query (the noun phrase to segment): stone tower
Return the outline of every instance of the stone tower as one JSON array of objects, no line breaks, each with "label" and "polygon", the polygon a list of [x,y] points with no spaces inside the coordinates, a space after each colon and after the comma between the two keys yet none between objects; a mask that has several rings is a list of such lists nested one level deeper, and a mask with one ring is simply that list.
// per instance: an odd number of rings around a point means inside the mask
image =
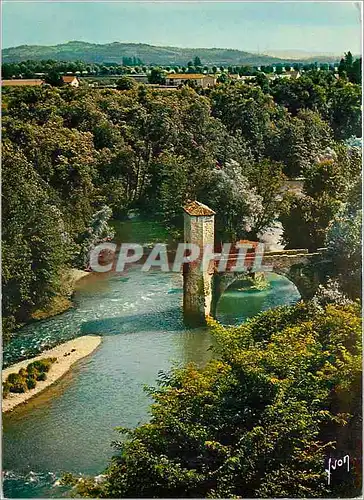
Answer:
[{"label": "stone tower", "polygon": [[214,270],[214,263],[213,261],[204,269],[202,265],[204,248],[209,244],[213,253],[214,245],[214,220],[215,212],[205,205],[196,201],[187,204],[184,208],[184,239],[185,243],[191,243],[199,246],[200,250],[200,255],[198,259],[193,262],[184,265],[183,274],[183,280],[184,290],[183,299],[184,319],[187,324],[195,326],[206,323],[206,317],[210,314],[212,298],[212,288],[211,283]]}]

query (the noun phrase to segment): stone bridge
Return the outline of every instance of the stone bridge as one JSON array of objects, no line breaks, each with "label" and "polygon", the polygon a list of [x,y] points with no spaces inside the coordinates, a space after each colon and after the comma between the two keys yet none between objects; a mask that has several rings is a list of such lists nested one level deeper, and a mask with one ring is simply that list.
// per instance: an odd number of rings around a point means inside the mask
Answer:
[{"label": "stone bridge", "polygon": [[[237,264],[238,250],[232,253],[215,255],[208,266],[202,266],[202,256],[192,263],[185,265],[183,273],[184,292],[183,299],[185,322],[190,325],[203,324],[208,316],[215,316],[218,302],[224,291],[236,281],[253,275],[257,272],[272,272],[287,277],[297,288],[303,299],[311,298],[315,293],[320,282],[317,264],[325,261],[324,248],[314,253],[309,253],[307,249],[287,250],[268,252],[264,252],[264,245],[255,243],[256,249],[245,251],[243,272]],[[214,218],[215,212],[208,207],[194,200],[185,207],[184,230],[185,243],[192,243],[197,245],[201,248],[208,246],[215,248],[214,235]]]},{"label": "stone bridge", "polygon": [[249,267],[249,253],[245,261],[247,270],[244,272],[237,272],[229,269],[229,260],[227,266],[227,270],[223,272],[219,272],[216,265],[211,279],[212,291],[212,300],[210,314],[215,317],[217,305],[222,294],[236,281],[244,279],[248,276],[254,277],[260,272],[272,272],[284,276],[292,282],[297,288],[302,298],[305,299],[312,298],[315,293],[320,282],[319,277],[312,264],[322,259],[323,256],[321,252],[309,253],[307,249],[299,249],[295,250],[286,250],[263,253],[260,271],[254,271],[254,260],[251,259],[251,267]]}]

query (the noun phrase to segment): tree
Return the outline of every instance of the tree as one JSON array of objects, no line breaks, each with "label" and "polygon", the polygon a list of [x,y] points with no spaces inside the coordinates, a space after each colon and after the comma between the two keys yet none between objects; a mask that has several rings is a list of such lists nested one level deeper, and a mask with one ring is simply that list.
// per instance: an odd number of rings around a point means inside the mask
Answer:
[{"label": "tree", "polygon": [[329,122],[333,129],[337,139],[346,139],[353,135],[357,137],[361,137],[361,90],[360,86],[352,83],[339,82],[336,86],[332,87],[329,96]]},{"label": "tree", "polygon": [[77,238],[77,243],[80,248],[77,258],[77,265],[84,269],[88,266],[90,257],[90,252],[98,243],[111,240],[115,234],[114,230],[109,226],[108,222],[112,214],[112,210],[107,206],[105,205],[93,215],[86,230]]},{"label": "tree", "polygon": [[195,67],[199,67],[203,65],[202,64],[200,57],[196,56],[195,56],[193,64]]},{"label": "tree", "polygon": [[136,82],[131,78],[129,78],[125,76],[123,76],[118,80],[116,85],[118,90],[131,90],[135,88],[136,88]]},{"label": "tree", "polygon": [[228,80],[229,79],[227,74],[225,73],[221,73],[217,79],[217,82],[220,83],[226,83]]},{"label": "tree", "polygon": [[216,168],[211,179],[211,187],[209,191],[208,202],[209,206],[217,211],[216,224],[216,228],[217,232],[222,239],[226,238],[230,238],[234,241],[244,236],[257,233],[261,227],[257,228],[257,222],[262,218],[263,212],[263,200],[261,196],[257,194],[256,189],[251,187],[247,178],[242,171],[242,167],[235,160],[231,160],[221,167]]},{"label": "tree", "polygon": [[259,86],[251,86],[238,82],[233,86],[229,85],[219,85],[211,94],[212,108],[213,116],[222,120],[229,131],[234,134],[240,134],[247,142],[257,160],[262,158],[265,147],[265,139],[270,136],[272,131],[271,120],[277,110],[271,97],[263,93]]},{"label": "tree", "polygon": [[28,320],[35,309],[45,306],[61,288],[60,273],[70,260],[70,242],[60,210],[55,205],[45,183],[18,149],[11,144],[9,140],[5,140],[3,147],[2,166],[2,214],[3,220],[2,243],[3,259],[2,263],[3,317],[4,334],[9,334],[16,326]]},{"label": "tree", "polygon": [[280,217],[284,230],[283,235],[283,239],[288,249],[301,248],[308,248],[311,252],[324,247],[327,233],[329,225],[339,211],[342,205],[339,201],[331,197],[325,193],[323,193],[314,198],[309,196],[299,197],[292,195],[287,198],[286,210],[283,209]]},{"label": "tree", "polygon": [[256,84],[257,83],[264,93],[268,94],[270,89],[269,82],[269,80],[264,73],[265,72],[259,72],[256,77],[255,80]]},{"label": "tree", "polygon": [[263,209],[261,213],[256,215],[254,227],[254,232],[249,235],[254,239],[258,239],[258,234],[264,233],[278,217],[282,209],[282,199],[281,195],[285,179],[283,172],[283,165],[264,158],[260,163],[255,163],[249,171],[247,175],[251,186],[256,190],[257,195],[261,197]]},{"label": "tree", "polygon": [[63,85],[63,81],[61,76],[58,71],[53,70],[46,74],[45,78],[45,82],[53,86],[58,87],[59,87]]},{"label": "tree", "polygon": [[166,81],[165,78],[165,72],[160,68],[152,68],[150,74],[148,75],[148,79],[149,83],[154,84],[164,85]]},{"label": "tree", "polygon": [[331,261],[331,275],[337,279],[343,292],[353,299],[361,298],[361,275],[362,253],[362,213],[360,208],[353,212],[349,204],[339,212],[329,227],[326,239],[326,243],[328,250],[328,257]]},{"label": "tree", "polygon": [[325,112],[327,99],[325,86],[315,84],[311,76],[305,74],[305,75],[296,80],[282,78],[275,80],[272,86],[272,94],[276,102],[286,107],[292,114],[296,115],[300,109],[310,109],[314,111]]},{"label": "tree", "polygon": [[297,115],[293,118],[286,114],[282,114],[275,122],[274,130],[271,134],[266,133],[266,137],[265,154],[272,159],[285,165],[284,172],[288,177],[294,177],[305,175],[306,172],[316,160],[319,154],[327,148],[332,146],[332,132],[328,124],[321,118],[319,114],[309,110],[300,110]]}]

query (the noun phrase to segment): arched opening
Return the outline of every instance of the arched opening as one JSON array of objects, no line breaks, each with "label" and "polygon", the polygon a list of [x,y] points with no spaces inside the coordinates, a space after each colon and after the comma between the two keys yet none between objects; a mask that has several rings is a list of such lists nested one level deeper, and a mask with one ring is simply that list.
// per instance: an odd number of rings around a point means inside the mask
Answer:
[{"label": "arched opening", "polygon": [[215,316],[218,321],[226,325],[237,325],[242,323],[248,319],[265,310],[279,306],[292,304],[300,300],[301,296],[297,287],[292,281],[283,274],[272,272],[263,274],[267,282],[267,287],[263,289],[259,289],[259,287],[249,286],[243,277],[238,277],[231,282],[222,293],[217,302]]}]

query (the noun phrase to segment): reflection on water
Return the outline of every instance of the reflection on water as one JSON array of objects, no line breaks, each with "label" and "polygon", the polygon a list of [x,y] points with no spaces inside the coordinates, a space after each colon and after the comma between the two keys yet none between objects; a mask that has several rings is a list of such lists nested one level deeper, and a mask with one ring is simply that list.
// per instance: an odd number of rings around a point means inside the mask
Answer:
[{"label": "reflection on water", "polygon": [[298,290],[288,279],[283,276],[267,272],[266,277],[269,285],[266,290],[260,291],[254,289],[241,291],[236,288],[237,282],[224,292],[218,304],[216,317],[219,321],[226,325],[235,325],[240,323],[262,311],[285,304],[294,304],[300,297]]},{"label": "reflection on water", "polygon": [[[62,471],[93,474],[101,473],[113,452],[110,443],[119,436],[113,429],[117,426],[135,426],[147,420],[149,399],[143,390],[144,384],[153,385],[159,371],[170,369],[172,362],[183,363],[191,360],[202,366],[210,357],[211,338],[207,329],[186,330],[182,320],[182,277],[172,273],[143,273],[136,267],[123,276],[113,274],[92,276],[82,281],[76,297],[77,308],[49,320],[29,325],[6,350],[6,359],[10,360],[33,351],[48,343],[87,334],[96,333],[103,336],[103,342],[91,356],[79,362],[76,367],[56,384],[24,406],[5,416],[3,420],[3,466],[6,471],[4,488],[6,497],[58,497],[61,493],[57,480]],[[218,319],[226,324],[236,324],[264,309],[297,300],[299,296],[294,286],[284,278],[269,275],[270,288],[262,292],[242,292],[227,290],[218,304]]]}]

